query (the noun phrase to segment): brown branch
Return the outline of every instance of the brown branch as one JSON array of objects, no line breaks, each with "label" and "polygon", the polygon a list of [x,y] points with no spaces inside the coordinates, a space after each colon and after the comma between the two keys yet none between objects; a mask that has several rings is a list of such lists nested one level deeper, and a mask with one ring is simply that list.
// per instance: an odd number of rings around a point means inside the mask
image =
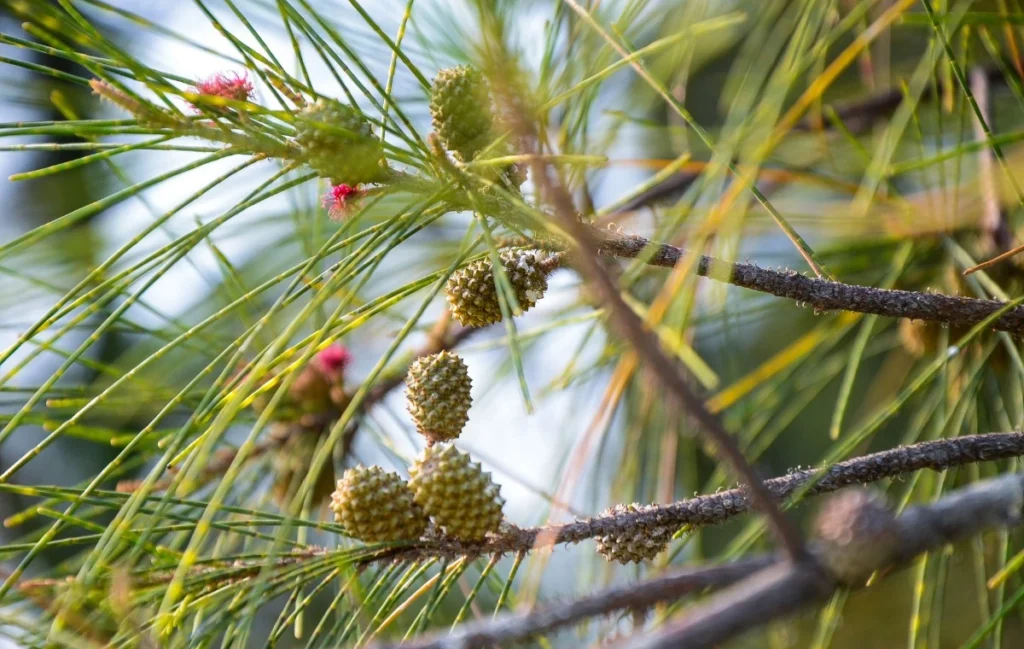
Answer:
[{"label": "brown branch", "polygon": [[[690,609],[686,616],[644,637],[631,637],[627,645],[632,649],[666,649],[680,647],[699,649],[714,647],[743,633],[822,601],[843,586],[838,581],[825,579],[807,570],[803,564],[773,566],[731,587],[707,602]],[[891,551],[874,562],[874,569],[888,571],[902,566],[916,556],[994,528],[1019,525],[1024,504],[1024,476],[1014,474],[984,481],[956,491],[931,505],[908,508],[903,515],[894,520],[888,533],[894,535]]]},{"label": "brown branch", "polygon": [[687,594],[715,590],[729,586],[777,562],[777,557],[766,555],[741,560],[731,563],[678,570],[640,583],[620,585],[567,603],[548,605],[542,608],[522,613],[509,614],[493,620],[483,620],[464,625],[451,635],[424,639],[401,645],[408,649],[442,649],[460,647],[489,647],[499,643],[523,640],[597,616],[624,609],[644,610],[661,602],[670,601]]},{"label": "brown branch", "polygon": [[[512,528],[479,544],[465,544],[450,540],[425,542],[396,549],[374,558],[450,555],[501,554],[534,550],[559,544],[574,543],[600,536],[631,532],[640,527],[699,527],[719,524],[748,511],[751,506],[744,489],[736,488],[671,503],[642,508],[640,512],[593,517],[561,525],[527,528]],[[821,495],[854,485],[870,483],[926,469],[941,470],[978,462],[1006,459],[1024,456],[1024,432],[974,435],[926,442],[896,448],[840,462],[824,470],[816,469],[799,470],[765,481],[764,485],[775,499],[782,500],[806,488],[804,495]]]},{"label": "brown branch", "polygon": [[[401,645],[407,649],[434,649],[487,647],[526,639],[594,617],[620,610],[643,610],[653,605],[709,589],[729,588],[717,597],[691,609],[686,617],[644,638],[631,637],[627,646],[655,648],[684,647],[712,647],[732,637],[825,599],[841,586],[840,581],[802,563],[780,562],[777,556],[763,555],[717,566],[685,569],[638,583],[613,587],[564,604],[550,604],[535,610],[467,624],[448,636],[427,638]],[[908,508],[898,520],[887,513],[885,546],[892,550],[875,558],[874,564],[866,564],[865,577],[875,569],[888,573],[922,553],[994,527],[1018,523],[1024,499],[1024,476],[1014,475],[989,480],[955,492],[931,505]],[[823,545],[811,548],[815,555],[824,558],[828,550]]]},{"label": "brown branch", "polygon": [[[974,326],[1006,305],[1000,301],[854,285],[807,277],[794,270],[771,270],[751,264],[731,262],[700,254],[696,259],[696,274],[718,281],[793,300],[797,303],[813,307],[817,311],[846,311],[900,318],[908,318],[959,326]],[[602,253],[625,258],[643,258],[649,265],[672,268],[693,252],[665,243],[652,242],[644,237],[591,228],[591,233]],[[1016,307],[993,321],[993,329],[1007,332],[1016,336],[1024,335],[1024,307]]]}]

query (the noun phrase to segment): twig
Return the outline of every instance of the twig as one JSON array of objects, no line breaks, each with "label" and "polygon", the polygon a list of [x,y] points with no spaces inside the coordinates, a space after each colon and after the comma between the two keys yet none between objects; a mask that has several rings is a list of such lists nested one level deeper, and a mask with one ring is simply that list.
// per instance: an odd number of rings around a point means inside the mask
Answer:
[{"label": "twig", "polygon": [[[698,255],[695,274],[718,281],[793,300],[797,303],[813,307],[817,311],[846,311],[900,318],[908,318],[959,326],[973,326],[1006,305],[1001,301],[854,285],[807,277],[794,270],[772,270],[751,264],[726,261],[705,255]],[[673,267],[691,253],[685,249],[665,243],[654,242],[644,237],[591,228],[591,233],[602,253],[625,258],[643,258],[648,264],[663,267]],[[1000,316],[993,324],[993,329],[1019,336],[1024,335],[1024,307],[1017,307]]]},{"label": "twig", "polygon": [[729,586],[779,561],[776,556],[759,556],[721,565],[707,566],[680,570],[639,583],[620,585],[567,603],[549,605],[529,612],[508,614],[493,620],[482,620],[463,626],[447,637],[429,638],[401,645],[407,649],[444,649],[450,647],[488,647],[498,643],[522,640],[590,618],[623,609],[644,610],[658,603],[675,599],[687,594],[719,589]]},{"label": "twig", "polygon": [[[842,586],[835,580],[823,580],[799,564],[788,566],[773,566],[731,587],[709,601],[690,609],[685,617],[645,637],[628,639],[630,649],[710,648],[746,632],[825,599]],[[1024,501],[1024,475],[1006,475],[957,490],[934,504],[909,508],[892,526],[896,541],[891,552],[877,562],[877,569],[889,569],[903,566],[915,556],[990,529],[1020,524]]]},{"label": "twig", "polygon": [[[654,649],[709,647],[826,598],[839,588],[841,583],[816,569],[809,569],[805,563],[780,562],[776,555],[763,555],[717,566],[686,569],[633,584],[613,587],[567,603],[549,605],[536,610],[468,624],[446,637],[432,637],[402,645],[406,649],[470,649],[523,640],[589,618],[625,609],[642,610],[653,605],[707,589],[729,588],[717,597],[694,608],[684,618],[644,638],[631,637],[627,646]],[[991,528],[1017,524],[1024,504],[1024,476],[1010,475],[983,482],[957,491],[931,505],[908,508],[887,532],[896,535],[886,541],[893,551],[879,557],[872,568],[887,572],[902,566],[919,554]],[[824,553],[820,547],[811,549],[819,556]]]},{"label": "twig", "polygon": [[[745,489],[735,488],[666,504],[643,508],[642,512],[593,517],[566,524],[531,528],[512,528],[480,544],[461,544],[453,541],[425,542],[375,556],[373,560],[405,556],[436,556],[440,554],[500,554],[538,549],[558,544],[573,543],[600,536],[626,533],[641,527],[697,527],[719,524],[748,511],[750,506]],[[854,485],[865,484],[926,469],[941,470],[978,462],[999,460],[1024,456],[1024,432],[983,434],[931,441],[896,448],[840,462],[823,471],[819,469],[798,470],[763,482],[774,499],[782,500],[811,484],[804,495],[821,495]]]}]

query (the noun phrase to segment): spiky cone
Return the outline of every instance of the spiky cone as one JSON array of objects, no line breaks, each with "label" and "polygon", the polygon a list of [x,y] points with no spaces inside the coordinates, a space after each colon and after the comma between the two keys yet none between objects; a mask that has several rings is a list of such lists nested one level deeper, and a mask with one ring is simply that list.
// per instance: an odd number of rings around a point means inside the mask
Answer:
[{"label": "spiky cone", "polygon": [[854,585],[862,583],[876,570],[884,566],[896,553],[899,543],[898,524],[894,515],[882,496],[870,490],[861,488],[846,490],[830,498],[823,506],[814,525],[815,536],[819,545],[822,562],[834,577],[845,583]]},{"label": "spiky cone", "polygon": [[[673,527],[664,525],[639,523],[626,530],[596,537],[597,552],[609,561],[616,561],[623,564],[638,563],[652,559],[665,549],[673,536]],[[626,505],[616,505],[604,511],[601,516],[623,516],[645,512],[649,507],[633,503]]]},{"label": "spiky cone", "polygon": [[[321,440],[323,429],[310,429],[296,423],[275,423],[271,434],[285,439],[283,445],[277,450],[273,460],[274,480],[272,490],[272,495],[275,502],[282,510],[288,507],[297,494],[300,487],[312,468],[312,463]],[[328,459],[318,474],[314,483],[311,503],[313,509],[317,510],[328,501],[335,487],[335,474],[332,461]]]},{"label": "spiky cone", "polygon": [[462,65],[441,70],[434,79],[430,95],[430,111],[434,130],[447,150],[464,162],[470,162],[489,142],[493,137],[494,119],[489,86],[481,71],[471,67]]},{"label": "spiky cone", "polygon": [[[489,257],[472,263],[452,274],[446,285],[446,297],[453,316],[463,325],[474,327],[486,326],[501,321],[502,315],[491,259]],[[549,271],[542,265],[542,252],[520,248],[512,248],[501,252],[499,256],[520,307],[524,313],[534,306],[543,296],[547,288],[547,278]]]},{"label": "spiky cone", "polygon": [[419,431],[431,443],[455,439],[460,435],[468,419],[468,414],[471,404],[471,382],[466,365],[458,355],[447,351],[436,354],[420,357],[410,367],[406,378],[407,386],[407,408]]},{"label": "spiky cone", "polygon": [[345,184],[354,186],[364,183],[381,182],[388,177],[382,144],[373,134],[369,121],[353,108],[333,100],[321,99],[301,111],[296,122],[295,141],[301,149],[305,160],[314,171],[331,180],[333,185]]},{"label": "spiky cone", "polygon": [[425,449],[409,470],[410,478],[409,485],[413,492],[415,500],[446,535],[465,541],[482,541],[488,532],[497,532],[502,522],[504,500],[500,495],[500,487],[493,482],[489,473],[483,472],[479,464],[450,444],[436,444]]},{"label": "spiky cone", "polygon": [[330,506],[334,513],[336,521],[342,524],[349,535],[365,542],[384,542],[414,540],[420,537],[427,528],[428,520],[422,508],[415,502],[410,487],[398,474],[386,471],[378,466],[367,467],[360,465],[346,471],[332,494]]}]

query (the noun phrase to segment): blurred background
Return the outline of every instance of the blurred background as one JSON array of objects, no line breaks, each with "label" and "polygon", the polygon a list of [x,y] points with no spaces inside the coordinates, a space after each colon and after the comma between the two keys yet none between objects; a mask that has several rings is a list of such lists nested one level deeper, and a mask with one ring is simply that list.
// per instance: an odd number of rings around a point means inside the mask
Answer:
[{"label": "blurred background", "polygon": [[[808,109],[764,161],[758,147],[838,59],[898,5],[889,1],[583,2],[618,41],[637,49],[661,42],[643,63],[685,111],[676,110],[628,65],[609,70],[621,57],[563,2],[464,3],[416,0],[400,48],[430,79],[440,68],[479,59],[482,12],[500,17],[506,45],[529,75],[531,91],[544,100],[599,77],[547,115],[552,139],[564,153],[605,157],[601,163],[569,165],[564,171],[580,210],[598,223],[765,266],[810,270],[764,205],[744,192],[709,237],[703,226],[732,184],[724,165],[760,163],[756,187],[842,282],[996,298],[1017,297],[1023,277],[1015,259],[964,279],[961,270],[1024,242],[1019,235],[1024,101],[1019,50],[1024,19],[1016,0],[931,3],[939,28],[919,2],[880,27],[878,35],[810,99]],[[387,221],[399,203],[387,197],[344,224],[333,222],[321,205],[324,182],[307,182],[234,215],[177,260],[165,255],[56,319],[50,309],[75,286],[80,293],[225,214],[278,169],[269,161],[242,169],[144,235],[146,226],[240,161],[229,157],[170,176],[99,209],[76,210],[200,159],[204,151],[134,150],[78,166],[90,142],[138,142],[140,135],[36,134],[23,123],[130,117],[73,80],[94,75],[74,59],[29,48],[59,5],[42,0],[0,1],[2,169],[0,242],[25,244],[0,257],[0,348],[12,351],[0,364],[0,422],[13,425],[0,438],[0,469],[33,455],[10,482],[81,489],[159,414],[151,441],[103,484],[105,489],[149,475],[161,457],[160,439],[188,423],[216,374],[206,378],[163,414],[173,399],[287,291],[283,272],[309,258],[339,228],[358,230]],[[986,333],[941,368],[916,381],[965,332],[854,314],[820,313],[780,299],[693,278],[672,299],[658,331],[766,475],[833,460],[841,442],[854,440],[846,457],[931,438],[1019,429],[1024,418],[1024,372],[1017,340]],[[460,442],[501,483],[508,519],[521,527],[571,520],[622,502],[665,503],[730,485],[732,480],[646,373],[623,368],[624,343],[609,335],[576,274],[559,270],[544,301],[514,322],[521,358],[501,325],[484,330],[458,347],[474,381],[471,419]],[[333,70],[282,7],[326,17],[377,80],[388,79],[392,49],[377,35],[398,33],[407,2],[152,2],[71,2],[120,51],[164,75],[194,80],[242,70],[228,35],[274,54],[277,66],[305,79],[323,95],[343,98]],[[735,646],[902,647],[1021,646],[1021,578],[1014,572],[996,588],[987,583],[1020,548],[1020,535],[999,533],[932,556],[896,576]],[[651,567],[611,567],[586,543],[531,555],[519,568],[509,606],[560,599],[692,562],[733,557],[766,544],[749,516],[681,537]],[[360,305],[447,266],[459,250],[471,215],[449,214],[393,249],[350,298]],[[403,472],[421,447],[398,388],[361,417],[351,453],[334,453],[335,472],[360,462]],[[354,390],[368,376],[420,304],[422,294],[388,308],[339,340],[353,355],[345,383]],[[52,521],[30,490],[0,490],[5,544],[34,542]],[[225,502],[253,510],[279,511],[271,493],[282,469],[274,451],[247,464]],[[1008,467],[983,465],[881,485],[897,504],[935,499],[945,490]],[[431,130],[426,96],[406,65],[397,66],[391,96],[423,136]],[[30,565],[29,576],[76,574],[84,548],[69,545],[47,549]],[[627,266],[622,285],[640,304],[651,305],[669,274],[662,269]],[[613,618],[551,636],[551,646],[580,646],[628,629],[634,620]],[[418,349],[445,306],[435,299],[399,350]],[[260,647],[289,598],[281,596],[254,622],[249,644]],[[218,447],[230,449],[246,440],[256,416],[250,413],[232,422]],[[104,398],[44,449],[39,442],[101,392]],[[286,331],[299,312],[291,307],[275,314],[261,345]],[[18,647],[43,641],[0,616],[0,629]],[[326,591],[306,611],[310,627],[331,611]],[[338,535],[309,528],[301,542],[334,546]],[[452,593],[438,616],[451,622],[466,594]],[[327,308],[295,330],[294,343],[324,323]],[[985,137],[976,109],[1001,144],[998,151],[976,144]],[[89,517],[101,530],[117,509],[98,507]],[[98,277],[90,273],[126,245],[127,253]],[[8,613],[47,619],[18,600]],[[257,102],[270,103],[273,91],[257,80]],[[214,483],[178,497],[206,500]],[[182,333],[187,342],[147,361]],[[479,603],[494,607],[498,592],[482,592]],[[507,576],[514,560],[505,557],[494,572]],[[815,508],[801,504],[793,512],[802,522]],[[279,646],[307,646],[285,632]],[[40,320],[46,326],[25,341],[20,337]],[[345,255],[344,250],[316,265],[321,271]],[[9,569],[24,555],[4,554]],[[220,311],[245,295],[244,307]]]}]

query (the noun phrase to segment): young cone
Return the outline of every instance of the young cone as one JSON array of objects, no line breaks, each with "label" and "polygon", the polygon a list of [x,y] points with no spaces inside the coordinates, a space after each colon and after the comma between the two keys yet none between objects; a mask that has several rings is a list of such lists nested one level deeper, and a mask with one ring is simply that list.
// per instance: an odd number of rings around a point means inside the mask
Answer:
[{"label": "young cone", "polygon": [[409,485],[413,492],[415,500],[447,535],[466,541],[482,541],[488,532],[496,532],[501,524],[504,499],[500,497],[500,487],[491,480],[490,474],[482,471],[479,463],[473,462],[468,454],[461,453],[450,444],[439,444],[426,448],[410,469]]},{"label": "young cone", "polygon": [[436,354],[419,358],[410,367],[407,377],[407,407],[420,432],[432,443],[458,438],[468,419],[468,412],[471,405],[471,382],[466,365],[458,355],[445,351]]},{"label": "young cone", "polygon": [[[456,271],[449,279],[446,285],[446,296],[453,316],[464,325],[474,327],[486,326],[501,321],[502,313],[490,258],[484,258]],[[547,288],[547,271],[541,264],[541,252],[519,248],[512,248],[501,252],[499,256],[523,313],[534,306],[543,296]]]},{"label": "young cone", "polygon": [[[597,550],[608,561],[617,561],[624,564],[641,562],[652,559],[666,548],[674,533],[670,527],[644,524],[636,526],[627,531],[617,532],[596,538]],[[617,505],[605,511],[602,515],[618,515],[642,513],[646,508],[637,503],[626,505]]]},{"label": "young cone", "polygon": [[343,525],[349,535],[366,542],[383,542],[418,539],[425,530],[428,522],[423,510],[415,503],[409,486],[398,474],[385,471],[379,466],[365,467],[360,465],[345,472],[331,498],[331,508],[335,514],[335,520]]},{"label": "young cone", "polygon": [[307,163],[322,176],[330,179],[333,185],[345,184],[352,186],[364,183],[380,182],[386,179],[387,175],[382,146],[378,138],[374,137],[370,123],[354,109],[333,100],[322,99],[302,110],[296,122],[295,141],[303,150]]},{"label": "young cone", "polygon": [[433,127],[444,146],[463,162],[469,162],[487,145],[492,137],[494,116],[491,105],[490,89],[482,73],[474,68],[462,65],[441,70],[435,78],[431,89],[430,106]]}]

